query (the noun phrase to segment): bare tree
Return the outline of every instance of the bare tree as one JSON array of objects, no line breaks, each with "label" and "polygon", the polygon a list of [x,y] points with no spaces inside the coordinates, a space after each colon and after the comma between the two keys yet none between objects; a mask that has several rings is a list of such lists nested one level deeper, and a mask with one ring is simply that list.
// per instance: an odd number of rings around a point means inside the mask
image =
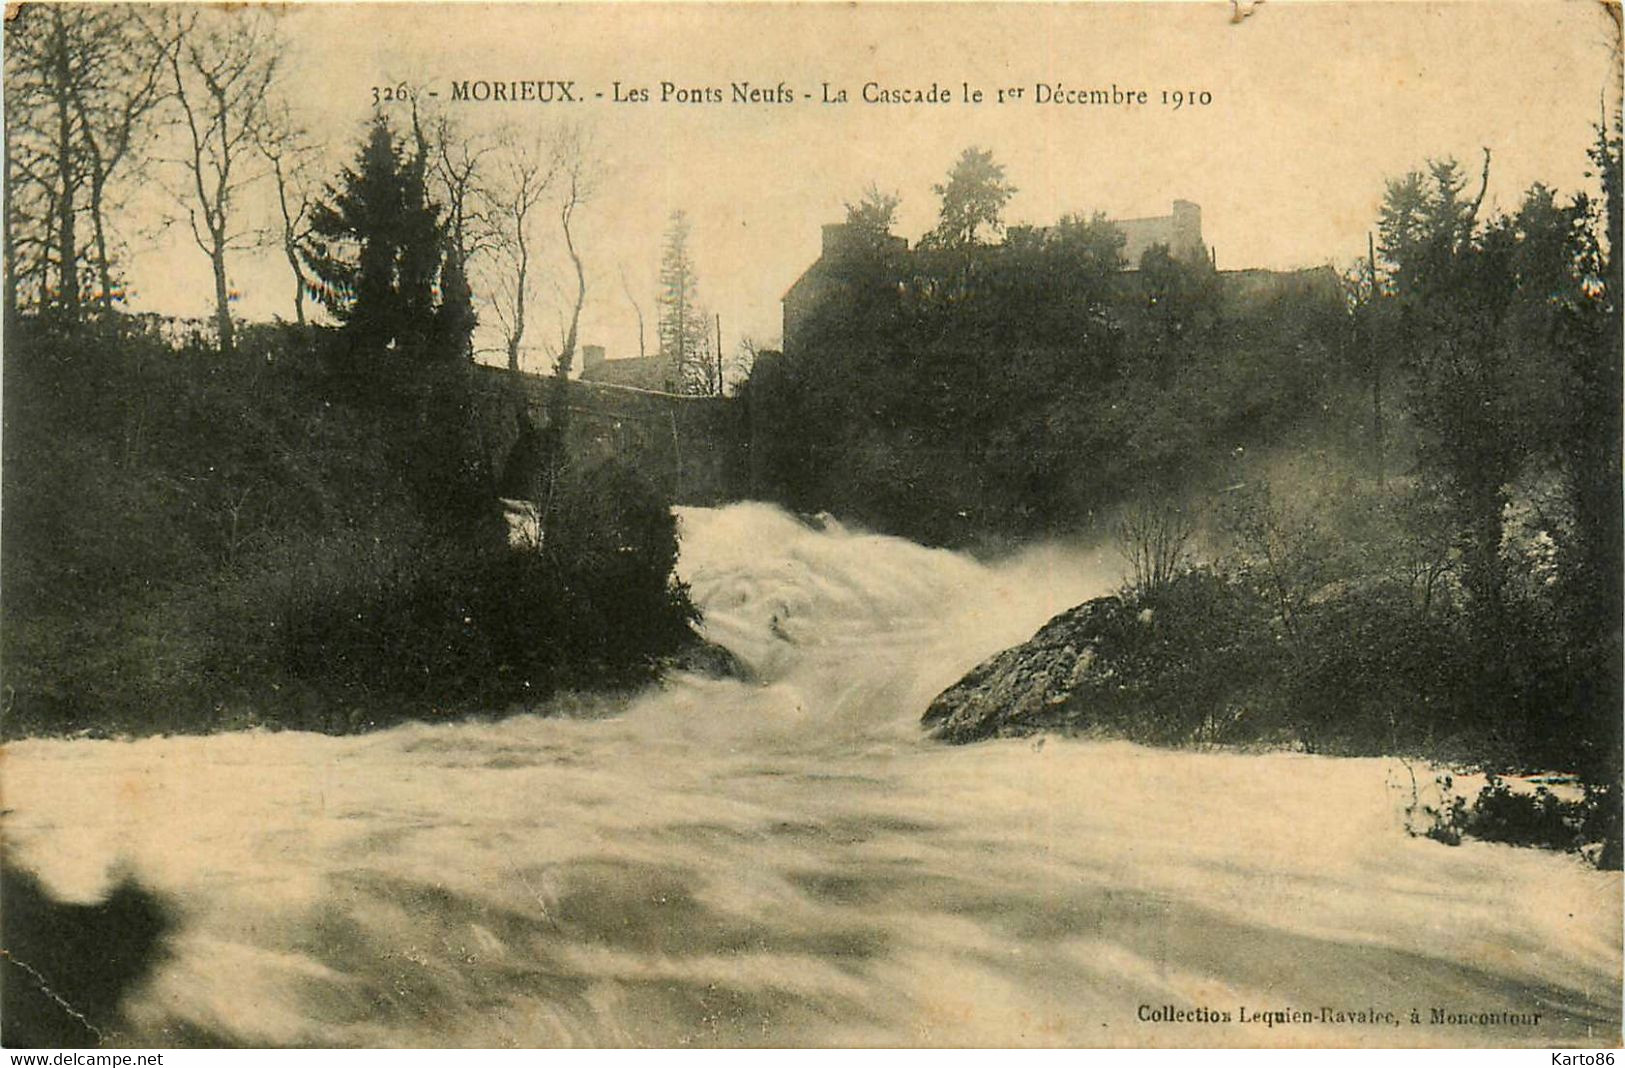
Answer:
[{"label": "bare tree", "polygon": [[489,199],[485,194],[485,184],[496,146],[487,139],[463,129],[447,115],[434,116],[431,124],[431,171],[437,194],[445,206],[446,222],[454,253],[465,267],[492,248],[495,238],[489,213]]},{"label": "bare tree", "polygon": [[546,473],[547,501],[540,513],[544,532],[553,519],[552,511],[562,473],[568,461],[570,375],[579,337],[579,326],[586,295],[586,274],[574,227],[577,213],[590,199],[594,191],[597,168],[592,156],[590,138],[583,127],[572,124],[561,127],[551,143],[551,154],[559,180],[558,216],[563,243],[573,272],[574,294],[560,351],[554,365],[552,387],[548,396],[548,432],[553,442]]},{"label": "bare tree", "polygon": [[626,276],[624,265],[620,265],[619,274],[623,292],[634,311],[638,324],[639,358],[645,358],[647,354],[646,349],[646,329],[645,320],[642,308],[634,294]]},{"label": "bare tree", "polygon": [[[5,192],[6,304],[8,315],[17,312],[24,287],[37,300],[40,310],[54,309],[70,322],[79,319],[91,279],[92,299],[105,311],[118,298],[114,276],[113,223],[117,181],[138,175],[147,160],[145,135],[168,92],[164,76],[166,40],[155,31],[159,21],[141,8],[117,4],[85,5],[40,4],[27,6],[6,22],[6,188]],[[82,237],[83,224],[89,224],[90,242]]]},{"label": "bare tree", "polygon": [[269,17],[263,12],[246,8],[172,12],[175,45],[168,53],[174,96],[181,114],[183,148],[181,165],[189,189],[182,195],[193,236],[199,248],[209,257],[213,274],[220,350],[227,354],[234,348],[226,260],[228,251],[244,248],[250,233],[241,229],[234,211],[238,194],[263,175],[252,168],[257,147],[256,135],[266,116],[266,95],[279,63],[281,46]]},{"label": "bare tree", "polygon": [[[445,208],[446,247],[442,275],[442,314],[456,316],[463,325],[449,333],[458,336],[461,355],[473,360],[473,332],[478,320],[474,310],[471,277],[478,260],[484,258],[496,244],[488,208],[490,200],[484,195],[494,144],[486,137],[470,132],[443,112],[432,117],[429,124],[428,175],[437,198]],[[417,101],[414,97],[414,120],[419,130]]]},{"label": "bare tree", "polygon": [[39,28],[48,25],[42,8],[22,12],[6,23],[4,188],[5,306],[8,323],[19,313],[25,290],[43,313],[50,293],[49,274],[56,216],[56,159],[44,134],[43,119],[49,111],[49,93],[43,75],[50,69],[39,62],[42,42]]},{"label": "bare tree", "polygon": [[591,156],[590,138],[582,127],[572,125],[563,128],[554,140],[553,157],[560,177],[562,191],[559,203],[560,227],[565,247],[574,275],[575,289],[567,333],[555,367],[555,377],[567,381],[578,341],[580,319],[586,295],[586,276],[583,262],[572,226],[577,212],[591,199],[596,182],[596,168]]},{"label": "bare tree", "polygon": [[301,327],[306,324],[304,302],[308,286],[300,250],[311,231],[310,220],[317,193],[316,150],[307,133],[295,120],[284,100],[268,107],[262,121],[253,131],[259,150],[269,163],[275,184],[281,223],[281,247],[294,277],[294,300],[295,320]]},{"label": "bare tree", "polygon": [[1132,589],[1141,595],[1163,589],[1187,564],[1187,549],[1195,530],[1191,517],[1186,511],[1171,503],[1141,500],[1130,504],[1119,521],[1115,532],[1118,551],[1130,565],[1132,572]]},{"label": "bare tree", "polygon": [[146,161],[135,149],[168,91],[164,76],[170,43],[161,36],[157,25],[136,8],[108,5],[86,18],[78,45],[87,73],[71,86],[85,162],[97,278],[96,300],[104,311],[112,308],[116,295],[111,261],[108,212],[111,187],[116,173],[128,160],[138,174]]},{"label": "bare tree", "polygon": [[492,306],[502,327],[509,369],[516,374],[520,369],[520,354],[527,326],[527,307],[533,292],[532,252],[537,240],[533,231],[536,210],[555,177],[558,162],[543,138],[508,138],[495,150],[490,183],[480,192],[490,221],[496,261],[492,266],[494,276]]},{"label": "bare tree", "polygon": [[541,221],[555,210],[561,243],[569,265],[568,281],[560,280],[560,337],[547,404],[546,428],[535,427],[523,405],[518,413],[522,440],[532,439],[540,460],[537,481],[529,487],[540,538],[544,540],[553,519],[559,484],[567,460],[570,376],[576,351],[587,288],[586,269],[577,231],[578,214],[593,196],[597,170],[587,133],[580,127],[567,124],[546,137],[505,141],[492,153],[488,180],[481,194],[495,236],[494,255],[489,257],[488,271],[495,274],[491,305],[504,331],[510,371],[520,371],[520,353],[538,281],[538,251],[542,245]]},{"label": "bare tree", "polygon": [[88,57],[78,47],[94,14],[91,8],[42,3],[24,8],[6,23],[7,244],[9,256],[8,301],[15,306],[23,272],[19,258],[26,253],[36,273],[40,311],[53,310],[72,323],[79,319],[82,299],[82,254],[77,223],[85,206],[82,195],[87,179],[81,134],[82,118],[76,102],[76,87],[88,77]]},{"label": "bare tree", "polygon": [[769,350],[754,338],[747,335],[739,340],[731,365],[733,380],[736,385],[748,379],[762,354]]}]

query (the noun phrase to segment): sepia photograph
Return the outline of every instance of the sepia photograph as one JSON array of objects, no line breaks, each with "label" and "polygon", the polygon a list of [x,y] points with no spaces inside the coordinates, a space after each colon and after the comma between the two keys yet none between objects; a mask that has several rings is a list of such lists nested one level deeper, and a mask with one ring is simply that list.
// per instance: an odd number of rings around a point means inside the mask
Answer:
[{"label": "sepia photograph", "polygon": [[1621,13],[1618,0],[1265,0],[1043,3],[314,3],[7,3],[4,27],[4,323],[0,407],[0,1044],[10,1049],[978,1048],[1552,1050],[1553,1064],[1610,1064],[1622,1041],[1622,725],[1625,721]]}]

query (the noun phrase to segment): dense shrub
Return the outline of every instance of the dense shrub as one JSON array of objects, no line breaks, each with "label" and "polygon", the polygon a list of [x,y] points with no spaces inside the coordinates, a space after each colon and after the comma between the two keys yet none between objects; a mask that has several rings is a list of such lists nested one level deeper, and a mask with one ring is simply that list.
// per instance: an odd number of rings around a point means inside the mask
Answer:
[{"label": "dense shrub", "polygon": [[759,492],[800,510],[825,510],[929,543],[972,544],[1076,530],[1129,494],[1213,485],[1236,447],[1289,440],[1347,378],[1337,348],[1343,305],[1328,277],[1282,282],[1277,292],[1260,295],[1227,288],[1207,264],[1185,264],[1165,256],[1132,274],[1118,271],[1116,231],[1103,221],[1068,220],[1044,231],[1016,230],[1004,245],[967,250],[858,254],[824,268],[827,299],[810,311],[783,355],[758,362],[740,395],[758,422],[775,430],[756,439]]},{"label": "dense shrub", "polygon": [[1533,584],[1506,602],[1492,642],[1487,642],[1451,574],[1434,574],[1429,547],[1410,544],[1417,536],[1392,521],[1393,510],[1409,506],[1410,490],[1400,485],[1378,492],[1303,472],[1305,487],[1284,498],[1263,478],[1252,478],[1207,511],[1206,548],[1218,563],[1196,567],[1169,553],[1171,577],[1130,582],[1116,610],[1104,614],[1095,668],[1113,684],[1088,688],[1075,720],[1151,743],[1277,744],[1340,754],[1412,753],[1504,770],[1572,769],[1578,733],[1565,733],[1555,715],[1575,674],[1564,657],[1563,630],[1552,622],[1551,585]]},{"label": "dense shrub", "polygon": [[1268,732],[1257,720],[1259,686],[1278,675],[1278,650],[1272,639],[1267,605],[1247,588],[1208,568],[1185,571],[1158,587],[1124,599],[1097,647],[1096,663],[1115,682],[1107,700],[1086,710],[1090,722],[1141,741],[1162,743],[1238,741]]},{"label": "dense shrub", "polygon": [[1621,866],[1618,788],[1609,786],[1586,787],[1578,799],[1566,801],[1544,784],[1537,784],[1532,791],[1518,790],[1500,777],[1492,774],[1471,802],[1453,791],[1453,779],[1447,775],[1438,779],[1445,799],[1439,806],[1425,806],[1420,834],[1448,845],[1459,845],[1465,837],[1506,844],[1582,853],[1599,867],[1618,870]]},{"label": "dense shrub", "polygon": [[1470,748],[1470,732],[1450,719],[1461,685],[1459,636],[1449,627],[1420,620],[1401,591],[1381,586],[1349,588],[1326,593],[1288,629],[1275,601],[1246,572],[1202,567],[1185,570],[1157,588],[1127,593],[1100,632],[1094,670],[1112,685],[1080,692],[1077,721],[1140,741],[1162,744],[1210,743],[1287,746],[1340,754],[1436,751],[1442,747]]},{"label": "dense shrub", "polygon": [[1521,794],[1497,779],[1471,803],[1460,798],[1433,813],[1431,836],[1454,842],[1463,836],[1564,849],[1595,843],[1603,861],[1616,864],[1620,851],[1620,792],[1606,771],[1611,730],[1599,730],[1590,713],[1606,679],[1594,653],[1570,640],[1575,630],[1564,622],[1564,589],[1547,564],[1552,540],[1543,528],[1533,536],[1508,536],[1501,555],[1509,581],[1492,616],[1462,588],[1451,538],[1434,530],[1427,508],[1416,503],[1421,486],[1362,487],[1310,470],[1282,477],[1301,484],[1284,496],[1260,476],[1243,482],[1210,512],[1209,547],[1220,563],[1184,571],[1170,581],[1128,589],[1097,647],[1093,674],[1112,683],[1087,689],[1069,720],[1147,742],[1286,745],[1321,752],[1355,755],[1402,754],[1466,765],[1497,775],[1560,771],[1578,774],[1585,800],[1565,802],[1545,791]]},{"label": "dense shrub", "polygon": [[334,729],[532,701],[563,685],[625,684],[648,677],[656,659],[689,640],[694,610],[672,574],[677,552],[676,524],[665,501],[634,472],[612,464],[571,468],[559,496],[555,536],[544,553],[509,550],[464,368],[389,366],[359,377],[351,361],[329,359],[322,332],[247,327],[230,359],[200,345],[181,348],[118,321],[105,330],[59,335],[27,328],[9,343],[5,365],[4,541],[0,545],[0,666],[4,672],[4,732],[187,730],[262,722]]}]

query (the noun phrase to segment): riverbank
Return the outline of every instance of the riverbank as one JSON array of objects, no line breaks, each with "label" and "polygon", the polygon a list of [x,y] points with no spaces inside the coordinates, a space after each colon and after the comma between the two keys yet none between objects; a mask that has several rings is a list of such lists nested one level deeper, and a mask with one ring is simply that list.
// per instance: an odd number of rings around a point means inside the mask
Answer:
[{"label": "riverbank", "polygon": [[[141,1046],[904,1046],[1545,1046],[1618,1041],[1621,877],[1565,856],[1469,841],[1454,850],[1405,834],[1412,780],[1397,760],[1193,751],[1057,738],[943,746],[918,730],[919,709],[972,666],[1113,584],[1105,556],[1050,545],[992,565],[828,522],[817,530],[768,505],[683,510],[680,570],[707,628],[756,674],[750,683],[679,673],[622,706],[547,707],[497,720],[406,724],[354,736],[266,730],[125,741],[29,739],[7,745],[6,855],[57,904],[144,900],[165,921],[160,947],[98,1026],[109,1044]],[[1240,1006],[1309,1009],[1315,1020],[1276,1027],[1241,1024]],[[1198,1026],[1141,1018],[1165,1005],[1230,1011],[1232,1019]],[[1373,1006],[1401,1017],[1400,1027],[1318,1017],[1319,1007]],[[1454,1015],[1516,1012],[1539,1023],[1434,1024],[1433,1007]]]},{"label": "riverbank", "polygon": [[727,665],[695,633],[693,605],[673,575],[678,537],[669,501],[628,467],[566,456],[555,488],[546,551],[510,549],[498,502],[498,482],[515,478],[510,460],[484,431],[465,366],[347,361],[321,331],[247,326],[229,358],[196,341],[172,343],[149,324],[123,318],[64,334],[26,323],[8,337],[5,365],[5,534],[0,562],[0,655],[6,675],[0,736],[194,733],[267,726],[337,733],[535,705],[563,691],[632,692],[684,659]]},{"label": "riverbank", "polygon": [[[920,721],[931,737],[953,744],[1036,735],[1123,739],[1166,747],[1260,752],[1287,751],[1395,758],[1430,766],[1431,783],[1414,784],[1408,830],[1453,846],[1469,837],[1583,853],[1601,867],[1621,865],[1619,786],[1588,748],[1597,738],[1555,729],[1553,701],[1530,709],[1531,693],[1515,694],[1488,710],[1476,703],[1482,690],[1472,668],[1479,656],[1470,617],[1417,614],[1404,590],[1368,583],[1317,590],[1284,619],[1265,593],[1231,570],[1192,567],[1155,586],[1091,599],[1054,616],[1031,637],[987,658],[933,698]],[[1566,668],[1549,637],[1499,645],[1499,678],[1523,678],[1533,694],[1560,694]]]}]

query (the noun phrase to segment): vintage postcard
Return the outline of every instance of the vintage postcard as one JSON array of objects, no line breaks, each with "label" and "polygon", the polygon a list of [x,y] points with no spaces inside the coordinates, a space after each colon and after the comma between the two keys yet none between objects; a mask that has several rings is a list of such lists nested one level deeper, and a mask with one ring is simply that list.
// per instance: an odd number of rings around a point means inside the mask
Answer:
[{"label": "vintage postcard", "polygon": [[4,40],[4,420],[0,544],[1,1040],[7,1047],[1548,1047],[1577,1066],[1621,1045],[1621,21],[1617,2],[1257,3],[8,4]]}]

